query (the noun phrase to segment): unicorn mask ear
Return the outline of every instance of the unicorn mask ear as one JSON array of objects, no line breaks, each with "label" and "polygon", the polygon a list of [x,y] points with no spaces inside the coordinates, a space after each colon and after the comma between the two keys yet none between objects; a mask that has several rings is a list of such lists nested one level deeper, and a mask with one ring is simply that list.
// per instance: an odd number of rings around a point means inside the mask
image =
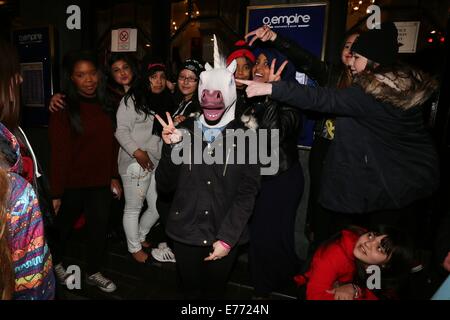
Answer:
[{"label": "unicorn mask ear", "polygon": [[212,70],[214,68],[208,63],[206,63],[205,66],[205,70],[208,71]]},{"label": "unicorn mask ear", "polygon": [[233,75],[234,73],[235,72],[237,67],[237,63],[236,60],[233,60],[227,68],[227,70],[231,72]]}]

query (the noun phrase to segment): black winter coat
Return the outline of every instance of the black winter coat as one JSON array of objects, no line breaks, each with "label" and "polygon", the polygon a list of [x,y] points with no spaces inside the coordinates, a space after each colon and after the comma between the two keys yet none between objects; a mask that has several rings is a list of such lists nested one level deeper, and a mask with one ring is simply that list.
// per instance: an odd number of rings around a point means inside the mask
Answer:
[{"label": "black winter coat", "polygon": [[[172,148],[179,148],[189,142],[183,141],[175,145],[164,145],[160,162],[156,170],[157,190],[166,193],[174,192],[174,197],[166,222],[166,231],[169,237],[184,244],[199,246],[211,246],[216,240],[221,240],[232,246],[248,241],[247,221],[252,213],[256,197],[260,184],[260,169],[258,164],[237,164],[236,158],[232,163],[227,147],[236,148],[236,143],[224,143],[220,139],[215,141],[218,147],[223,148],[223,164],[205,164],[203,159],[201,164],[174,164],[171,159]],[[194,159],[194,125],[198,124],[192,119],[187,119],[180,127],[189,131],[191,138],[191,145],[186,148],[191,152],[190,159]],[[234,120],[227,125],[226,129],[244,129],[242,122],[238,120]],[[207,152],[208,144],[203,141],[201,150]],[[235,156],[239,152],[234,152]]]},{"label": "black winter coat", "polygon": [[419,72],[406,72],[400,70],[403,76],[392,81],[393,73],[388,73],[377,76],[370,73],[364,73],[357,78],[354,86],[347,89],[312,88],[295,83],[278,82],[273,84],[272,98],[302,109],[316,110],[320,112],[337,114],[336,134],[325,160],[319,202],[325,207],[334,211],[349,213],[362,213],[388,209],[402,208],[416,200],[429,196],[437,189],[439,177],[438,158],[430,136],[424,127],[422,113],[419,107],[437,85]]},{"label": "black winter coat", "polygon": [[297,140],[299,135],[300,125],[300,120],[301,116],[299,111],[295,108],[285,105],[270,99],[267,101],[253,103],[251,107],[246,110],[241,118],[247,126],[252,129],[266,129],[270,130],[275,129],[279,129],[279,169],[277,175],[289,169],[295,164],[299,163],[299,156],[297,146]]}]

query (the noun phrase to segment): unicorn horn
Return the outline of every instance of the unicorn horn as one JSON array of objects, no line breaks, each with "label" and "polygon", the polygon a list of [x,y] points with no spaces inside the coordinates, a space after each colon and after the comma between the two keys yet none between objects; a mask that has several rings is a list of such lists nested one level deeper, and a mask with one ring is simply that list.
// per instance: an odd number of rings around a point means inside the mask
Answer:
[{"label": "unicorn horn", "polygon": [[214,43],[214,68],[216,69],[221,68],[225,68],[226,66],[225,61],[221,55],[219,51],[218,42],[215,34],[213,35]]}]

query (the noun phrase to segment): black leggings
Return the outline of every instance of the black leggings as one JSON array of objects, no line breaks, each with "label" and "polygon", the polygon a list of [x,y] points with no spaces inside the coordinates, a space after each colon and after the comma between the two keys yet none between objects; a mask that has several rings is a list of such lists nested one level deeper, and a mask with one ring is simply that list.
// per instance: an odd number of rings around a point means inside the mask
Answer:
[{"label": "black leggings", "polygon": [[295,224],[297,209],[302,196],[304,181],[303,172],[300,164],[295,164],[288,170],[275,177],[263,178],[259,195],[256,200],[254,211],[249,224],[250,235],[249,256],[251,278],[257,296],[267,296],[273,291],[283,289],[291,284],[293,276],[298,272],[299,262],[295,249]]},{"label": "black leggings", "polygon": [[191,246],[174,241],[174,253],[176,257],[176,264],[180,279],[180,284],[184,295],[186,299],[222,299],[224,295],[228,278],[237,255],[238,248],[233,248],[226,257],[212,261],[203,261],[213,251],[212,247]]},{"label": "black leggings", "polygon": [[330,145],[332,141],[316,135],[310,153],[309,163],[310,183],[307,216],[307,224],[312,234],[312,243],[311,247],[314,248],[319,244],[326,240],[330,237],[330,230],[331,218],[327,210],[320,205],[318,200],[320,192],[322,173],[325,159]]},{"label": "black leggings", "polygon": [[111,201],[111,192],[109,187],[97,187],[74,189],[67,189],[64,193],[62,200],[60,211],[57,216],[56,223],[59,233],[59,241],[55,246],[53,258],[55,264],[61,263],[65,252],[67,243],[72,233],[74,224],[81,213],[84,213],[86,220],[86,227],[88,232],[87,259],[87,271],[89,275],[100,271],[103,265],[106,252],[106,237]]}]

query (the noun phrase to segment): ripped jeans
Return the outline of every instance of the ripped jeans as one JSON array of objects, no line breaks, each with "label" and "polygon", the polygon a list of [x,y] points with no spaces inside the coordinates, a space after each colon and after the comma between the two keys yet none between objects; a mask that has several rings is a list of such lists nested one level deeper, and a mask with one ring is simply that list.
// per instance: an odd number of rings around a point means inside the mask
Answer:
[{"label": "ripped jeans", "polygon": [[[127,240],[128,252],[135,253],[142,249],[141,242],[145,241],[146,237],[150,230],[157,221],[159,217],[156,206],[157,194],[156,188],[155,171],[150,172],[142,169],[138,163],[133,163],[128,167],[126,175],[121,175],[124,190],[125,204],[123,219],[123,225]],[[139,220],[140,213],[144,202],[146,198],[148,207]]]}]

